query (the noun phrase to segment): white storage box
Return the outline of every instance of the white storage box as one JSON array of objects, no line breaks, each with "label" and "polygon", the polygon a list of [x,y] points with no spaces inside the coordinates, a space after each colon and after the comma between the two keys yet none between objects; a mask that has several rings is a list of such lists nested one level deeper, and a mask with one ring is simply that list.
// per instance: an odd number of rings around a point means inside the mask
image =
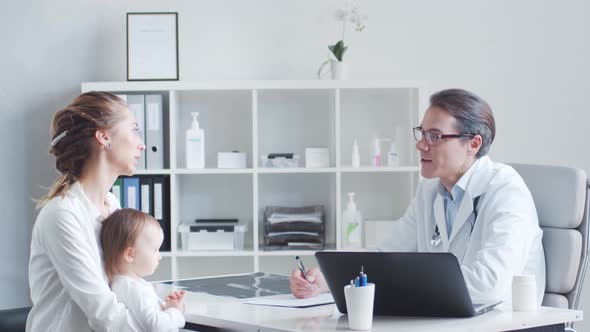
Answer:
[{"label": "white storage box", "polygon": [[195,223],[191,224],[182,224],[178,226],[178,230],[181,235],[181,240],[182,250],[186,251],[207,250],[243,250],[244,246],[244,235],[247,230],[247,226],[234,224],[206,223]]},{"label": "white storage box", "polygon": [[329,153],[329,148],[305,148],[305,160],[306,168],[325,168],[329,167],[330,158]]},{"label": "white storage box", "polygon": [[246,168],[246,152],[239,152],[235,151],[233,152],[218,152],[218,168],[223,169],[242,169]]}]

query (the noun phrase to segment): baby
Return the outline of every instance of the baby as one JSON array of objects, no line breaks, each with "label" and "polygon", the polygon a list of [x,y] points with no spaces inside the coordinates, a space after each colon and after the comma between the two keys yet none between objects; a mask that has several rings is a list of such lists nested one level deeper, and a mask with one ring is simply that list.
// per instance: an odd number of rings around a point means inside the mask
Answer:
[{"label": "baby", "polygon": [[163,241],[163,232],[157,220],[145,213],[132,209],[121,209],[114,212],[103,221],[100,237],[101,244],[103,251],[105,271],[110,282],[112,291],[116,294],[118,300],[124,303],[143,331],[164,331],[177,330],[185,325],[184,312],[183,291],[169,293],[164,302],[159,298],[151,284],[142,278],[153,274],[161,259],[159,249]]}]

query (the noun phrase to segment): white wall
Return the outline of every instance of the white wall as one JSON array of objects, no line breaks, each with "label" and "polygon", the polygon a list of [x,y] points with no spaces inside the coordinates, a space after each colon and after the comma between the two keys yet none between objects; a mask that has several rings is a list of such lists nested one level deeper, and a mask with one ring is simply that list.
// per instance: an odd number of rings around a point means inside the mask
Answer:
[{"label": "white wall", "polygon": [[[313,79],[318,67],[328,54],[327,45],[336,41],[340,34],[340,25],[331,17],[343,1],[288,0],[148,1],[44,1],[13,2],[1,14],[0,33],[3,49],[0,55],[1,72],[0,101],[3,129],[0,134],[6,153],[1,167],[10,191],[2,190],[2,204],[9,220],[0,234],[0,250],[3,260],[8,261],[0,271],[0,294],[11,294],[0,299],[0,307],[16,306],[24,302],[27,252],[31,222],[34,215],[29,197],[41,194],[37,186],[49,184],[55,173],[49,170],[52,160],[46,156],[48,124],[52,112],[64,105],[78,92],[78,82],[92,80],[126,80],[125,11],[178,11],[180,35],[180,75],[182,80],[239,79]],[[563,1],[503,0],[470,1],[406,0],[366,0],[360,4],[369,17],[366,30],[359,34],[348,29],[346,40],[350,47],[345,59],[350,65],[352,79],[427,80],[432,91],[453,87],[461,87],[478,93],[493,106],[497,123],[497,138],[491,150],[492,157],[500,161],[539,163],[580,167],[590,173],[590,156],[584,147],[587,136],[585,129],[590,120],[586,99],[590,74],[589,12],[590,3],[582,0]]]},{"label": "white wall", "polygon": [[[351,46],[344,59],[350,64],[351,78],[426,80],[432,91],[453,87],[466,88],[479,94],[492,105],[497,119],[497,139],[490,154],[497,160],[576,166],[590,172],[590,154],[580,153],[585,137],[585,125],[590,117],[584,110],[590,67],[587,63],[590,53],[590,45],[587,41],[590,23],[585,16],[590,9],[590,3],[583,1],[451,1],[368,1],[360,2],[369,19],[366,30],[360,33],[347,29],[346,41]],[[164,6],[158,1],[143,1],[140,6],[132,1],[113,2],[101,25],[98,79],[103,80],[122,80],[126,78],[124,12],[136,10],[166,10],[179,11],[181,80],[234,79],[314,79],[316,70],[328,54],[327,45],[335,42],[340,35],[340,26],[332,17],[334,12],[344,1],[287,1],[265,0],[252,1],[222,0],[208,2],[180,1]]]},{"label": "white wall", "polygon": [[53,161],[48,155],[49,139],[49,124],[53,113],[78,94],[80,80],[95,80],[98,21],[95,17],[99,9],[92,1],[63,0],[61,1],[17,1],[3,2],[3,8],[0,12],[0,106],[0,141],[2,145],[0,161],[0,171],[3,188],[0,192],[0,212],[2,216],[0,235],[0,309],[29,305],[29,297],[27,269],[32,222],[36,216],[34,198],[40,198],[44,193],[40,186],[49,186],[57,173],[52,169]]}]

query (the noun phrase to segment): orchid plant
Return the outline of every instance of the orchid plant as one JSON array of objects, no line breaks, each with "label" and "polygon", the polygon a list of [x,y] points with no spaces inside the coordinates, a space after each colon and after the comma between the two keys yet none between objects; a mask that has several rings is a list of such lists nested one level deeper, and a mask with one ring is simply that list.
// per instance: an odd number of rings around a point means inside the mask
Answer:
[{"label": "orchid plant", "polygon": [[355,31],[362,32],[365,28],[365,23],[367,19],[367,15],[361,14],[359,6],[355,3],[349,2],[346,7],[337,10],[335,14],[336,20],[342,22],[342,34],[341,38],[338,42],[333,45],[329,45],[329,49],[338,61],[342,62],[344,54],[348,48],[344,43],[344,39],[346,28],[347,23],[351,23],[355,27]]},{"label": "orchid plant", "polygon": [[348,48],[345,44],[344,39],[348,22],[353,26],[355,31],[362,32],[365,28],[365,23],[367,20],[367,15],[362,14],[359,7],[356,3],[349,1],[345,7],[337,10],[334,16],[337,21],[341,22],[342,26],[342,34],[340,39],[333,45],[329,45],[328,47],[335,60],[328,59],[321,65],[316,76],[321,79],[324,73],[324,68],[331,62],[335,61],[342,63],[344,55]]}]

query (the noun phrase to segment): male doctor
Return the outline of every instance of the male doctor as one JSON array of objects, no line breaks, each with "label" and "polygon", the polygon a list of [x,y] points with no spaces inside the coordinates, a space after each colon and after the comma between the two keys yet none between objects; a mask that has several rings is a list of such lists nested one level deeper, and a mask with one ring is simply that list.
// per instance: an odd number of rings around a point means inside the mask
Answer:
[{"label": "male doctor", "polygon": [[[512,167],[491,161],[486,155],[495,137],[495,122],[490,106],[475,94],[464,90],[454,89],[441,91],[432,95],[421,125],[413,129],[417,148],[420,153],[421,173],[424,178],[420,183],[415,197],[402,217],[394,222],[391,237],[378,245],[377,250],[385,252],[452,252],[457,258],[473,302],[496,301],[511,303],[511,282],[514,275],[531,274],[536,276],[538,303],[542,302],[545,286],[545,262],[542,244],[542,231],[539,226],[536,210],[531,194],[522,179]],[[299,298],[312,297],[329,289],[319,268],[315,267],[308,272],[306,281],[298,269],[293,270],[290,282],[292,293]]]}]

